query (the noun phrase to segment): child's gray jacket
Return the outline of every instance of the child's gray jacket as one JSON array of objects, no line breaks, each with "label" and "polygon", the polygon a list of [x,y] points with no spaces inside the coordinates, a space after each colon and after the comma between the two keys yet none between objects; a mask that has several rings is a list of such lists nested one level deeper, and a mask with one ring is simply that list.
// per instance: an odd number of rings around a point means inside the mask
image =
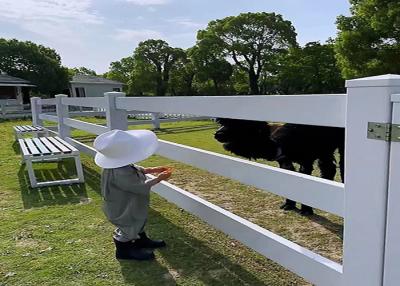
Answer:
[{"label": "child's gray jacket", "polygon": [[120,168],[110,169],[103,169],[101,181],[101,191],[104,201],[103,210],[109,221],[123,231],[125,235],[136,239],[138,233],[142,230],[147,219],[150,194],[150,186],[145,184],[146,178],[142,167],[129,165]]}]

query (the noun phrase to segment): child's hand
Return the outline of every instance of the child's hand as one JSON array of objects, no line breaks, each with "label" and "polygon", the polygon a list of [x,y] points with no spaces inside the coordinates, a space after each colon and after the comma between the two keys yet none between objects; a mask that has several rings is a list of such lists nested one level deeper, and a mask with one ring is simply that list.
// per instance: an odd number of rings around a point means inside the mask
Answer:
[{"label": "child's hand", "polygon": [[169,171],[165,171],[161,173],[156,177],[161,181],[162,180],[166,180],[171,177],[171,174],[173,174]]},{"label": "child's hand", "polygon": [[156,167],[148,168],[144,169],[144,173],[147,174],[157,174],[170,170],[172,171],[172,168],[164,166],[158,166],[160,167]]}]

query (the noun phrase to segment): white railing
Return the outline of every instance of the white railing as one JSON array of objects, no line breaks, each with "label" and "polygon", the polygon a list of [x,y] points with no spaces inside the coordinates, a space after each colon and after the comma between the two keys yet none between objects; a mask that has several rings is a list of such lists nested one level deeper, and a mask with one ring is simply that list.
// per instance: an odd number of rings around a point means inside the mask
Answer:
[{"label": "white railing", "polygon": [[31,117],[31,113],[30,106],[29,104],[13,104],[6,101],[1,101],[0,104],[0,118],[4,119],[8,119],[21,118]]},{"label": "white railing", "polygon": [[[161,129],[161,123],[179,122],[184,121],[206,120],[210,119],[209,117],[184,114],[178,114],[152,113],[137,111],[130,111],[128,114],[128,118],[133,118],[136,120],[128,120],[128,125],[142,125],[149,124],[153,125],[154,129]],[[105,98],[74,98],[62,97],[62,104],[66,106],[75,106],[77,101],[80,107],[88,107],[93,110],[79,111],[68,111],[68,118],[79,117],[106,117],[106,108],[102,107],[105,105]],[[39,125],[43,125],[43,121],[58,122],[58,118],[56,112],[44,112],[43,106],[56,106],[56,98],[47,99],[43,99],[35,97],[31,99],[31,104],[35,106],[35,111],[28,110],[26,116],[30,116],[34,113],[33,123]],[[81,129],[94,134],[100,134],[107,131],[106,127],[102,128],[97,125],[80,121],[76,120],[67,120],[64,124],[77,129]],[[108,124],[99,124],[103,126]]]},{"label": "white railing", "polygon": [[[299,173],[233,157],[220,154],[161,140],[157,154],[173,160],[178,161],[236,180],[245,184],[253,186],[261,190],[274,193],[281,196],[333,213],[340,216],[344,216],[344,184],[306,175]],[[299,188],[302,183],[303,187]],[[296,192],[292,191],[297,188]]]},{"label": "white railing", "polygon": [[201,116],[258,120],[281,122],[286,122],[315,125],[345,127],[346,100],[345,95],[313,95],[277,96],[226,96],[204,97],[139,97],[135,98],[129,97],[118,98],[116,102],[116,107],[120,109],[129,110],[144,110],[154,112],[177,113],[183,113]]},{"label": "white railing", "polygon": [[[106,93],[104,98],[87,99],[77,98],[70,99],[62,95],[56,97],[59,135],[83,152],[94,157],[95,149],[70,137],[70,127],[76,128],[99,134],[107,130],[116,129],[126,130],[128,126],[127,115],[129,111],[141,110],[152,113],[191,114],[198,116],[230,118],[342,127],[346,127],[346,140],[345,185],[220,154],[161,140],[157,154],[203,169],[312,206],[343,217],[345,223],[343,265],[334,262],[277,235],[179,188],[168,183],[163,183],[154,187],[153,191],[236,239],[265,256],[275,261],[314,284],[322,285],[397,285],[400,259],[388,252],[400,253],[398,241],[400,235],[398,210],[396,206],[399,198],[396,191],[398,179],[391,178],[389,171],[389,158],[391,158],[391,174],[398,166],[390,150],[398,151],[396,143],[367,138],[368,122],[390,123],[400,119],[400,108],[393,109],[391,94],[400,93],[400,76],[388,75],[347,81],[347,94],[337,95],[192,97],[170,97],[132,98],[116,92]],[[68,105],[105,108],[107,126],[85,123],[69,118]],[[41,118],[35,114],[33,118]]]}]

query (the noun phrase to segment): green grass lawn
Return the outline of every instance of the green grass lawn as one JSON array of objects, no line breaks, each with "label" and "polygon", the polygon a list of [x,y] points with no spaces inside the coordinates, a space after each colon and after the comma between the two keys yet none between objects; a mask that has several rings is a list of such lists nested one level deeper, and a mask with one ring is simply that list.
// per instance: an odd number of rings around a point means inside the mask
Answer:
[{"label": "green grass lawn", "polygon": [[[14,143],[12,125],[29,124],[29,121],[1,121],[0,126],[0,221],[0,285],[195,285],[310,285],[304,280],[251,250],[156,195],[152,193],[150,214],[147,230],[152,237],[165,239],[169,247],[156,252],[156,260],[152,262],[118,262],[114,257],[114,248],[112,237],[113,226],[105,220],[101,210],[101,198],[99,194],[100,169],[94,165],[92,158],[82,154],[86,183],[79,185],[30,189],[26,170],[20,163],[19,147]],[[176,169],[170,181],[176,185],[301,245],[336,261],[341,262],[343,220],[335,216],[318,210],[314,217],[303,217],[296,213],[286,213],[279,209],[282,198],[213,174],[157,156],[142,162],[142,166],[171,165]],[[227,154],[212,136],[218,125],[209,121],[162,124],[162,130],[157,132],[159,138],[216,152]],[[71,176],[72,162],[42,164],[36,169],[40,178],[55,178]],[[90,145],[94,136],[81,131],[74,131],[73,136]],[[102,119],[85,119],[91,122],[102,122]],[[141,126],[135,128],[148,128],[151,126]]]}]

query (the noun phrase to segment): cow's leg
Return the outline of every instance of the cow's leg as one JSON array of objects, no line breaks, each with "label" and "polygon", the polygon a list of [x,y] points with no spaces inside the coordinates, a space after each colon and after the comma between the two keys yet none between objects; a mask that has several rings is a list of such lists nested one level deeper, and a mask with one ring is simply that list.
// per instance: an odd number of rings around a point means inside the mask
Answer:
[{"label": "cow's leg", "polygon": [[[313,166],[313,162],[307,162],[309,163],[302,164],[300,168],[300,172],[304,174],[311,175],[313,169],[312,164]],[[302,204],[301,206],[301,210],[300,212],[301,214],[306,216],[313,215],[314,212],[313,211],[312,207]]]},{"label": "cow's leg", "polygon": [[329,157],[319,159],[318,163],[319,169],[320,167],[321,176],[322,178],[330,180],[334,180],[334,179],[336,172],[336,167],[335,160],[332,153],[332,156],[327,156]]},{"label": "cow's leg", "polygon": [[345,154],[344,143],[339,146],[340,161],[339,162],[341,178],[342,182],[344,183],[345,172],[344,168],[345,160]]},{"label": "cow's leg", "polygon": [[[291,161],[286,159],[281,159],[283,160],[278,161],[280,168],[282,168],[288,170],[295,171],[295,169],[292,162]],[[280,209],[287,211],[296,209],[296,202],[292,200],[288,199],[286,199],[285,203],[281,205]]]}]

